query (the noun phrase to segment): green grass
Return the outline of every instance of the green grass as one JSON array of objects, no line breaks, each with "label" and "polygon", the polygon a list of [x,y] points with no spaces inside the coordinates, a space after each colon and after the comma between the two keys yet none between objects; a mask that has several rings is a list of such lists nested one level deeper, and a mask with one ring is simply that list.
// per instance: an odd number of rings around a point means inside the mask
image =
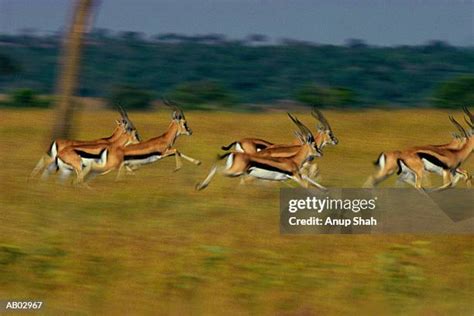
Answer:
[{"label": "green grass", "polygon": [[[97,178],[91,184],[93,191],[37,181],[26,183],[27,176],[49,144],[49,136],[53,116],[50,110],[2,110],[0,129],[1,162],[0,299],[27,298],[43,300],[45,314],[84,313],[211,314],[326,315],[351,314],[357,310],[360,314],[471,315],[474,311],[471,300],[474,294],[474,258],[473,237],[468,235],[279,236],[278,185],[250,184],[242,187],[237,179],[216,179],[204,192],[194,192],[194,184],[205,177],[221,146],[244,136],[256,136],[278,142],[291,141],[293,127],[284,113],[252,114],[189,112],[187,118],[194,135],[178,139],[177,147],[184,153],[204,161],[199,168],[184,161],[182,170],[173,174],[174,158],[144,167],[117,184],[113,174]],[[430,110],[376,111],[363,112],[326,112],[341,143],[336,147],[328,147],[320,162],[323,185],[340,187],[359,187],[374,170],[372,162],[382,150],[402,148],[414,144],[446,142],[450,139],[448,132],[452,130],[446,112]],[[99,111],[80,114],[75,123],[77,138],[96,138],[109,135],[114,127],[115,113]],[[161,134],[169,123],[169,112],[131,113],[131,117],[145,138]],[[300,118],[309,125],[313,122],[309,115],[299,114]],[[471,160],[465,167],[472,171],[474,166]],[[383,185],[393,185],[393,178]]]}]

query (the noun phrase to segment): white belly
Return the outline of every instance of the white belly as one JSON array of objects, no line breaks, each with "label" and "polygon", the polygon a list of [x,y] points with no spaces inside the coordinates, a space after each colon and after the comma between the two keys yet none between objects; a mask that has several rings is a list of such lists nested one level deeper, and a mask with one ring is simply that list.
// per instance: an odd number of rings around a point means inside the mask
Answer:
[{"label": "white belly", "polygon": [[249,175],[261,179],[276,181],[281,181],[286,180],[289,178],[287,174],[273,171],[271,171],[259,168],[251,167],[249,170]]},{"label": "white belly", "polygon": [[443,174],[443,168],[440,167],[436,165],[425,159],[422,159],[422,161],[424,165],[425,170],[427,170],[427,171],[441,175]]},{"label": "white belly", "polygon": [[161,159],[163,157],[160,155],[154,155],[156,156],[152,156],[142,159],[138,159],[128,160],[125,164],[129,166],[137,166],[142,165],[149,164]]}]

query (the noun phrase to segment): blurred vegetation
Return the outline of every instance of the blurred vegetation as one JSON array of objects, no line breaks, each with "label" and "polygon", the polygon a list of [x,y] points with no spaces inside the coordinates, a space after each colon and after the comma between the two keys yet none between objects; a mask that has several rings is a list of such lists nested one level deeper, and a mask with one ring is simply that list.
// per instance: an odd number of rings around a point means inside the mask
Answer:
[{"label": "blurred vegetation", "polygon": [[0,102],[0,106],[12,107],[23,108],[44,108],[49,107],[52,103],[51,97],[43,97],[45,96],[40,97],[34,90],[26,88],[16,89],[9,92],[5,101]]},{"label": "blurred vegetation", "polygon": [[229,90],[225,89],[222,85],[215,81],[208,81],[204,80],[202,81],[188,82],[180,84],[173,90],[169,94],[170,98],[174,100],[187,105],[187,108],[206,108],[210,106],[227,107],[235,103],[236,99]]},{"label": "blurred vegetation", "polygon": [[9,75],[14,74],[20,71],[20,67],[18,63],[13,59],[12,58],[2,54],[0,54],[0,75]]},{"label": "blurred vegetation", "polygon": [[[147,37],[140,33],[132,32],[115,33],[107,30],[99,29],[90,33],[86,41],[79,93],[83,96],[110,96],[113,88],[125,83],[142,90],[153,91],[157,96],[172,94],[190,102],[199,101],[210,95],[225,104],[246,103],[267,103],[277,100],[287,100],[298,96],[303,100],[322,99],[337,106],[398,105],[423,106],[434,100],[433,95],[441,83],[473,73],[474,65],[474,47],[455,47],[443,42],[435,41],[419,46],[374,47],[360,40],[349,40],[346,45],[339,46],[318,44],[286,39],[276,42],[258,34],[253,34],[241,40],[231,40],[220,34],[189,36],[171,33]],[[0,54],[21,67],[21,72],[11,76],[0,76],[0,91],[7,91],[15,88],[28,87],[46,95],[53,91],[60,44],[60,34],[51,34],[43,36],[23,34],[19,35],[0,35]],[[354,96],[358,102],[352,103]],[[442,105],[439,101],[434,105]]]},{"label": "blurred vegetation", "polygon": [[110,108],[119,105],[131,110],[141,110],[150,108],[155,97],[154,94],[149,91],[138,88],[133,86],[127,85],[120,85],[112,88],[111,94],[108,98]]},{"label": "blurred vegetation", "polygon": [[474,76],[463,76],[441,84],[436,90],[434,96],[434,100],[435,104],[441,107],[458,108],[462,105],[470,105],[474,104]]},{"label": "blurred vegetation", "polygon": [[346,88],[338,87],[330,88],[332,87],[322,87],[315,84],[309,84],[298,91],[295,97],[298,101],[311,105],[341,107],[348,106],[346,107],[357,106],[357,100],[355,94],[352,90]]}]

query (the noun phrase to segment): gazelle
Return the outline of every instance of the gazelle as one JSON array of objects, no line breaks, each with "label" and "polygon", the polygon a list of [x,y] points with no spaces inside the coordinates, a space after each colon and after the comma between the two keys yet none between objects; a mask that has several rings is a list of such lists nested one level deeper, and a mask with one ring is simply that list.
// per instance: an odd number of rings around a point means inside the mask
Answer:
[{"label": "gazelle", "polygon": [[[400,179],[415,186],[420,190],[421,186],[422,176],[416,176],[410,169],[420,170],[419,166],[423,166],[424,169],[429,172],[434,172],[440,175],[444,175],[442,170],[430,164],[428,160],[424,159],[417,154],[417,151],[425,149],[429,151],[446,150],[457,150],[466,144],[468,137],[456,136],[452,141],[446,144],[438,145],[432,145],[412,147],[404,150],[382,152],[374,164],[379,167],[379,169],[376,175],[369,177],[365,184],[366,187],[372,187],[383,181],[396,172],[400,175]],[[465,180],[467,185],[470,186],[470,182],[471,176],[464,170],[457,168],[454,171],[454,184],[461,178]],[[470,113],[467,108],[463,108],[466,113]],[[472,121],[472,113],[470,118]]]},{"label": "gazelle", "polygon": [[304,145],[293,147],[294,152],[290,155],[286,155],[282,157],[270,157],[264,158],[258,153],[251,154],[243,152],[237,152],[227,153],[219,158],[222,159],[227,158],[225,166],[220,167],[216,165],[213,166],[205,180],[196,185],[196,190],[201,190],[207,187],[216,174],[219,173],[228,177],[237,177],[247,175],[261,179],[277,181],[285,181],[290,179],[296,182],[301,186],[306,187],[310,184],[324,191],[324,187],[306,175],[301,173],[301,169],[305,163],[317,157],[321,156],[321,152],[316,145],[314,137],[310,130],[295,117],[288,113],[289,116],[298,127],[300,131],[299,134]]},{"label": "gazelle", "polygon": [[[226,150],[230,150],[233,146],[237,152],[244,152],[250,154],[255,154],[257,153],[262,154],[262,157],[281,157],[286,154],[291,155],[294,144],[290,145],[286,144],[276,144],[257,138],[245,138],[233,142],[226,146],[222,146],[221,149]],[[321,123],[316,125],[317,132],[315,138],[315,142],[318,149],[321,150],[327,145],[337,145],[339,141],[336,137],[328,121],[322,113],[317,108],[313,107],[311,115]],[[305,169],[309,169],[307,171],[308,176],[312,178],[316,176],[318,172],[318,165],[314,160],[305,165]]]},{"label": "gazelle", "polygon": [[139,143],[139,139],[137,136],[137,131],[134,129],[128,129],[126,133],[122,135],[117,139],[110,143],[106,144],[99,144],[76,146],[69,146],[60,151],[56,159],[61,179],[65,180],[72,172],[76,172],[76,184],[82,184],[86,175],[88,174],[94,164],[103,164],[106,158],[107,151],[110,151],[126,147],[130,144],[135,144]]},{"label": "gazelle", "polygon": [[115,170],[119,170],[118,178],[123,167],[127,167],[134,169],[142,165],[151,163],[169,156],[175,156],[176,160],[176,171],[181,168],[181,157],[197,165],[201,163],[200,161],[185,155],[180,152],[173,147],[178,136],[183,135],[192,136],[192,131],[188,126],[183,111],[176,104],[172,105],[168,103],[174,110],[172,116],[172,120],[166,132],[160,136],[148,140],[140,143],[127,146],[110,146],[102,152],[99,159],[93,160],[87,170],[81,170],[85,167],[78,159],[69,153],[64,155],[60,154],[58,158],[63,165],[73,169],[77,174],[82,176],[78,180],[79,182],[83,181],[84,177],[89,171],[99,174],[105,174]]},{"label": "gazelle", "polygon": [[430,148],[420,148],[416,150],[415,154],[400,160],[400,167],[402,172],[407,172],[414,180],[415,187],[421,189],[421,180],[423,176],[423,171],[433,172],[443,176],[443,185],[434,190],[442,190],[454,186],[461,177],[465,179],[467,186],[470,187],[472,177],[465,171],[458,168],[464,161],[468,159],[474,149],[473,127],[472,123],[469,123],[471,129],[468,133],[452,116],[450,118],[454,125],[459,129],[466,139],[459,148],[442,148],[438,147]]},{"label": "gazelle", "polygon": [[[94,140],[85,141],[83,140],[77,140],[57,139],[52,142],[48,150],[40,159],[31,173],[29,179],[35,176],[41,172],[43,172],[43,179],[47,178],[50,173],[57,171],[56,158],[58,153],[67,147],[71,146],[84,145],[101,144],[106,145],[114,142],[125,135],[128,130],[136,129],[125,110],[121,107],[118,107],[122,118],[119,120],[115,120],[117,125],[111,136]],[[139,132],[136,132],[137,139],[140,140]]]}]

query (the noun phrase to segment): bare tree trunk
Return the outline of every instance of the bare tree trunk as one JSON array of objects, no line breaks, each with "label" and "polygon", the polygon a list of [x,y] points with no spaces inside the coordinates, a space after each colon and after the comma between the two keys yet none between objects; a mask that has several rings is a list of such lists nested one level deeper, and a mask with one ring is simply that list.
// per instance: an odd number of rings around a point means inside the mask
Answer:
[{"label": "bare tree trunk", "polygon": [[69,31],[63,43],[63,50],[60,62],[60,71],[57,83],[56,116],[55,123],[53,129],[53,139],[58,138],[66,138],[70,136],[71,129],[74,112],[74,101],[73,97],[77,87],[78,83],[79,70],[81,58],[81,51],[84,35],[88,28],[91,18],[94,0],[77,0],[73,18]]}]

